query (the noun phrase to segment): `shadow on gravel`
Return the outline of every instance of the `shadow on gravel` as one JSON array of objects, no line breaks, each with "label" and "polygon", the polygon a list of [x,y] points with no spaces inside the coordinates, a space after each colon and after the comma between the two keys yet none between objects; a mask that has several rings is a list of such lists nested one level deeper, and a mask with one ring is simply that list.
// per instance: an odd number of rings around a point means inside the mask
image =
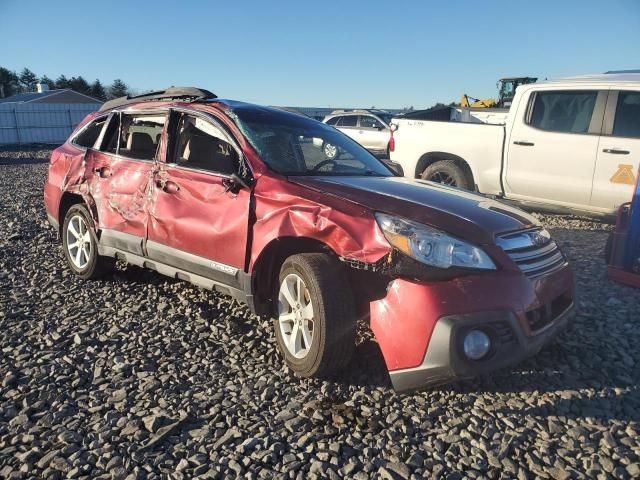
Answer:
[{"label": "shadow on gravel", "polygon": [[0,165],[16,165],[39,164],[45,164],[49,162],[49,158],[31,158],[33,157],[25,158],[18,158],[6,156],[3,156],[1,151],[0,153]]},{"label": "shadow on gravel", "polygon": [[[637,381],[629,377],[626,372],[621,372],[619,366],[604,363],[596,370],[586,367],[566,370],[558,370],[538,367],[530,370],[522,370],[530,363],[535,363],[535,358],[510,370],[503,370],[490,377],[483,377],[449,386],[443,386],[440,390],[455,389],[461,393],[496,394],[515,394],[511,399],[494,404],[495,410],[505,415],[522,415],[543,417],[594,418],[602,420],[633,421],[640,421],[640,389]],[[531,405],[527,400],[526,393],[531,393]]]},{"label": "shadow on gravel", "polygon": [[608,421],[612,420],[621,421],[640,421],[640,391],[635,387],[629,391],[618,393],[611,391],[596,397],[591,397],[578,393],[577,397],[558,399],[548,406],[527,406],[523,408],[501,408],[497,410],[506,415],[521,415],[545,417],[553,416],[575,418],[573,419],[589,417]]},{"label": "shadow on gravel", "polygon": [[48,163],[52,149],[56,148],[59,145],[53,145],[33,144],[35,145],[5,146],[0,147],[0,165],[18,165],[37,164]]},{"label": "shadow on gravel", "polygon": [[190,284],[181,280],[172,278],[161,274],[152,270],[143,268],[133,265],[122,265],[121,268],[117,268],[114,272],[101,278],[101,281],[108,283],[125,283],[134,285],[137,284],[146,285],[151,284],[156,285],[164,283],[184,283],[185,286],[189,286]]},{"label": "shadow on gravel", "polygon": [[392,387],[382,353],[377,342],[371,339],[366,339],[357,345],[351,362],[348,368],[348,373],[332,379],[337,384],[377,388],[379,387],[392,389]]}]

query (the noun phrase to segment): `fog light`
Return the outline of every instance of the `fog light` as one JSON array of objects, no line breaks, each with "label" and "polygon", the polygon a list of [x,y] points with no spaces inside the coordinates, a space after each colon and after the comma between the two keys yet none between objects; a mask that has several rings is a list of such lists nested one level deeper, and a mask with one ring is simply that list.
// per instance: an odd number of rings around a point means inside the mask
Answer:
[{"label": "fog light", "polygon": [[469,359],[478,360],[485,356],[490,351],[491,343],[489,336],[481,330],[470,330],[464,338],[463,348],[465,354]]}]

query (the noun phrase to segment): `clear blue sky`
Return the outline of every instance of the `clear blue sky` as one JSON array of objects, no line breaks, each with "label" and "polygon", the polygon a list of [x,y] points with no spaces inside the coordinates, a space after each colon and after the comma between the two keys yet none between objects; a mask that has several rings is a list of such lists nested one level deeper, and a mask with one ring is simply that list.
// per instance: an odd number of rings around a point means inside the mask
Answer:
[{"label": "clear blue sky", "polygon": [[131,87],[143,90],[161,88],[171,85],[193,85],[208,88],[222,97],[268,104],[302,106],[427,107],[438,101],[456,101],[463,91],[475,97],[496,97],[495,82],[500,76],[527,75],[548,78],[618,69],[640,68],[640,1],[634,0],[436,1],[332,1],[177,1],[36,1],[0,0],[0,65],[17,71],[25,67],[55,79],[61,74],[109,83],[119,76]]}]

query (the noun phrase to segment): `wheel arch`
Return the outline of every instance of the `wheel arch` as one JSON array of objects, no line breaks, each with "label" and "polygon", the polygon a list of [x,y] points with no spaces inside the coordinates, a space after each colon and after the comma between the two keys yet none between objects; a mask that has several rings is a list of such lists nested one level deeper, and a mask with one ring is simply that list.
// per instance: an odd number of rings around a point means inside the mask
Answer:
[{"label": "wheel arch", "polygon": [[58,216],[59,232],[61,235],[65,217],[68,211],[73,205],[80,204],[84,204],[88,209],[96,226],[98,225],[97,220],[97,214],[94,203],[87,196],[77,192],[65,191],[61,197],[58,210]]},{"label": "wheel arch", "polygon": [[308,237],[300,237],[287,236],[277,238],[269,242],[262,250],[253,265],[251,280],[251,285],[256,313],[260,315],[270,315],[272,307],[271,299],[277,283],[277,278],[281,267],[285,260],[292,255],[304,253],[325,253],[339,258],[337,254],[326,244],[319,240]]},{"label": "wheel arch", "polygon": [[471,182],[471,184],[475,186],[475,176],[471,167],[467,161],[461,157],[452,153],[435,151],[437,152],[429,152],[422,155],[418,161],[415,168],[414,178],[420,178],[425,169],[437,161],[446,160],[454,161],[466,174]]}]

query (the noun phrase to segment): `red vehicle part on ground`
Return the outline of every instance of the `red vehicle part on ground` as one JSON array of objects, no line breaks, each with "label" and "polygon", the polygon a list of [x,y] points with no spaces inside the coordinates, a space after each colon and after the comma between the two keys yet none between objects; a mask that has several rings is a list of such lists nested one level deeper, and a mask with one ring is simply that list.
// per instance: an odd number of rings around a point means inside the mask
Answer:
[{"label": "red vehicle part on ground", "polygon": [[[574,297],[574,277],[561,250],[531,215],[472,193],[427,182],[398,178],[381,164],[368,164],[356,146],[344,142],[344,152],[357,152],[345,162],[321,160],[299,172],[284,172],[271,157],[274,151],[282,151],[283,132],[291,132],[284,157],[296,155],[314,159],[313,143],[294,129],[300,125],[327,141],[345,142],[334,129],[294,114],[228,100],[127,102],[89,116],[65,144],[53,152],[44,193],[49,221],[59,230],[65,243],[65,217],[73,205],[84,204],[92,217],[91,237],[100,256],[113,256],[235,296],[258,314],[277,318],[282,301],[277,299],[278,274],[288,258],[297,254],[322,253],[331,257],[344,273],[358,317],[369,319],[396,389],[404,390],[473,376],[512,364],[538,351],[569,323]],[[236,150],[242,169],[224,174],[182,166],[176,156],[187,115],[194,126],[206,124]],[[434,267],[412,257],[418,237],[432,240],[434,248],[442,244],[483,258],[488,268]],[[156,125],[163,130],[155,136],[153,160],[141,160],[135,143]],[[97,138],[87,148],[76,145],[87,124],[91,126],[104,121]],[[140,116],[140,131],[125,132],[125,116]],[[397,221],[413,231],[396,235],[383,225]],[[118,146],[113,153],[105,144],[111,129],[117,129]],[[351,174],[355,160],[363,160],[371,169]],[[480,358],[471,358],[476,344],[487,344]],[[195,152],[199,141],[191,137],[190,152]],[[287,128],[270,135],[279,122]],[[82,258],[79,248],[70,252]],[[256,125],[265,128],[256,135]],[[326,164],[333,170],[322,173]]]}]

